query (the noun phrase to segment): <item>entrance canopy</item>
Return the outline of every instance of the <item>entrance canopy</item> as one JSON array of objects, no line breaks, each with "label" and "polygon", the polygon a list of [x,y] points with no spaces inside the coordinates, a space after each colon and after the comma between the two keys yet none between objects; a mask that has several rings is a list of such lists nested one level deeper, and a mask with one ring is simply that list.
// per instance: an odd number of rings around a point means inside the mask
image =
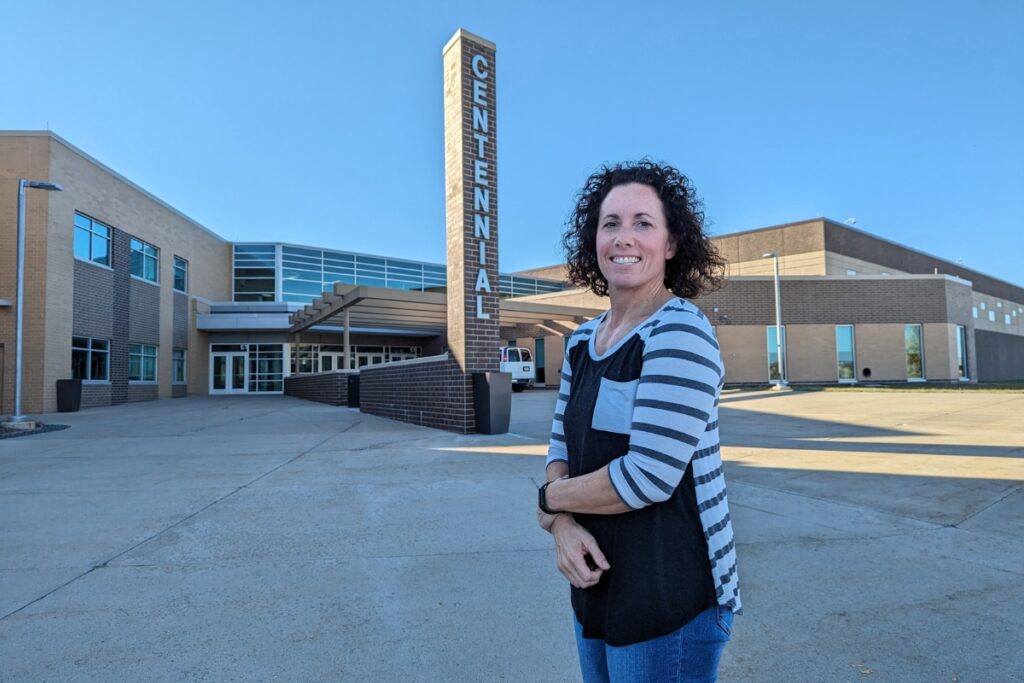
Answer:
[{"label": "entrance canopy", "polygon": [[[290,333],[298,333],[316,326],[336,326],[340,329],[365,328],[389,329],[404,333],[445,334],[447,326],[447,295],[441,292],[426,292],[336,284],[332,289],[290,316]],[[539,326],[552,334],[566,335],[585,321],[602,313],[603,309],[558,305],[512,299],[500,299],[500,324],[503,329],[522,324]]]}]

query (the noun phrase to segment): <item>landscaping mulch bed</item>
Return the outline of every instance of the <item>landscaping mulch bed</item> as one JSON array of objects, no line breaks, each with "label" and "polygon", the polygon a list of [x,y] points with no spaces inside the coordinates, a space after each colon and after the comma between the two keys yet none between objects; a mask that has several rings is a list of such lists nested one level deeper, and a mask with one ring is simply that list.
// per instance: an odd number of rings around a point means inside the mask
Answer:
[{"label": "landscaping mulch bed", "polygon": [[28,430],[10,429],[0,425],[0,439],[12,438],[62,430],[69,428],[71,425],[49,424],[41,424],[36,429]]}]

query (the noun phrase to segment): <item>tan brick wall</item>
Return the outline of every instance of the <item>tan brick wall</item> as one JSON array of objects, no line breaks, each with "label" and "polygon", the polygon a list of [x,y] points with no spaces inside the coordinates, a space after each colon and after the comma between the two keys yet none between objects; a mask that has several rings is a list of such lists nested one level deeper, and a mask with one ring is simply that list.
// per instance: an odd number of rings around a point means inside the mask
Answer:
[{"label": "tan brick wall", "polygon": [[[65,187],[60,206],[51,214],[51,265],[57,271],[68,270],[73,258],[73,214],[77,210],[160,248],[158,299],[159,303],[158,397],[172,397],[172,353],[174,346],[174,318],[173,262],[175,254],[189,261],[189,293],[213,300],[229,300],[231,288],[230,271],[231,257],[230,244],[205,230],[131,184],[58,141],[54,141],[51,152],[52,172]],[[69,375],[69,363],[63,359],[53,364],[47,383],[55,386],[54,380]],[[206,357],[193,359],[194,354],[190,353],[189,375]],[[69,299],[72,282],[57,280],[62,291],[66,289]],[[133,289],[143,286],[151,286],[133,281]],[[190,329],[194,329],[194,318],[190,322]],[[55,341],[57,347],[65,342]]]},{"label": "tan brick wall", "polygon": [[[173,255],[178,255],[190,261],[190,292],[214,301],[230,299],[230,245],[149,194],[50,134],[29,133],[0,135],[0,234],[8,245],[14,245],[16,184],[18,176],[53,181],[64,186],[64,192],[31,191],[28,207],[30,233],[26,312],[25,410],[35,412],[56,410],[55,380],[70,377],[70,347],[74,316],[74,214],[76,210],[160,248],[160,286],[157,290],[159,306],[159,397],[171,397],[171,355],[173,347]],[[5,374],[4,402],[13,401],[13,309],[0,309],[0,342],[6,343],[4,361],[11,368]],[[14,298],[14,248],[0,250],[0,298]],[[190,357],[190,385],[199,363]],[[138,397],[149,397],[151,390],[135,392]],[[190,334],[194,329],[194,315],[190,321]],[[131,268],[129,263],[114,266]]]},{"label": "tan brick wall", "polygon": [[[855,328],[855,340],[856,362],[858,381],[901,381],[907,379],[903,324],[857,324]],[[871,378],[863,378],[864,368],[871,368]],[[925,344],[929,343],[926,334]]]},{"label": "tan brick wall", "polygon": [[856,271],[854,277],[861,275],[880,275],[884,273],[889,275],[904,274],[904,272],[894,268],[881,265],[846,255],[826,251],[826,272],[822,273],[826,275],[847,276],[849,270]]},{"label": "tan brick wall", "polygon": [[[786,376],[790,382],[838,382],[838,373],[836,359],[835,325],[792,325],[786,327],[787,352],[786,357],[789,363]],[[763,344],[767,343],[765,334]]]},{"label": "tan brick wall", "polygon": [[726,370],[726,382],[731,384],[746,383],[768,383],[768,375],[767,340],[764,326],[731,325],[717,327],[716,332],[721,349],[722,357]]},{"label": "tan brick wall", "polygon": [[[44,136],[0,136],[0,289],[0,299],[10,300],[12,306],[0,308],[0,344],[4,345],[0,413],[13,413],[16,358],[16,345],[17,213],[18,179],[23,178],[33,180],[60,180],[51,177],[49,158],[49,138]],[[70,323],[70,303],[52,299],[52,294],[47,291],[48,266],[47,261],[48,226],[51,203],[59,193],[29,188],[26,192],[26,228],[24,294],[22,412],[27,413],[39,412],[46,392],[43,370],[49,348],[53,345],[47,337],[47,320],[60,322],[62,315]],[[64,345],[66,365],[70,370],[70,332]],[[65,273],[66,278],[71,279],[71,273]]]},{"label": "tan brick wall", "polygon": [[957,379],[959,375],[956,351],[956,325],[933,323],[923,325],[924,357],[924,370],[925,378],[929,380],[950,380]]},{"label": "tan brick wall", "polygon": [[567,278],[567,267],[563,264],[556,264],[556,265],[541,267],[516,272],[513,274],[528,277],[566,282]]},{"label": "tan brick wall", "polygon": [[[826,253],[822,251],[780,255],[779,262],[780,275],[784,276],[803,275],[826,275]],[[757,257],[754,261],[728,262],[725,273],[727,277],[744,276],[774,276],[774,259]]]},{"label": "tan brick wall", "polygon": [[733,264],[751,263],[766,260],[771,268],[771,259],[762,259],[761,254],[768,252],[773,252],[783,255],[794,255],[823,252],[825,248],[824,239],[824,225],[820,219],[805,222],[750,231],[732,235],[722,235],[714,237],[714,243],[721,256]]}]

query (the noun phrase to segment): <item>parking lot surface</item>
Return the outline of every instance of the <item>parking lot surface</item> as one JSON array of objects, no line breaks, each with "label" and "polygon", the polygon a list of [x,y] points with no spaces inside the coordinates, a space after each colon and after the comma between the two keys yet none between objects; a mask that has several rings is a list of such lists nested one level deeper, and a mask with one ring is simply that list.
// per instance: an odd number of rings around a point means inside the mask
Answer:
[{"label": "parking lot surface", "polygon": [[[530,391],[514,397],[512,434],[459,436],[286,397],[199,397],[44,416],[72,426],[67,430],[0,441],[0,680],[7,681],[492,681],[578,681],[567,585],[555,570],[550,537],[536,527],[533,514],[555,391]],[[1024,673],[1024,422],[1024,393],[764,392],[724,393],[720,421],[745,604],[720,669],[725,681],[1015,681]]]}]

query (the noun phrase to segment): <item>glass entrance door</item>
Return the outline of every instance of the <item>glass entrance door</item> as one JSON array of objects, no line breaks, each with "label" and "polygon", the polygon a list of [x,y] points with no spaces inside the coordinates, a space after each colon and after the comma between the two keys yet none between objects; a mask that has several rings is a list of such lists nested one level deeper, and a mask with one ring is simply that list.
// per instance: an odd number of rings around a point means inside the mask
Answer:
[{"label": "glass entrance door", "polygon": [[384,354],[382,353],[356,353],[357,368],[361,368],[367,365],[374,365],[384,363]]},{"label": "glass entrance door", "polygon": [[211,353],[210,394],[248,393],[246,368],[247,354],[243,352],[235,352],[231,353]]}]

